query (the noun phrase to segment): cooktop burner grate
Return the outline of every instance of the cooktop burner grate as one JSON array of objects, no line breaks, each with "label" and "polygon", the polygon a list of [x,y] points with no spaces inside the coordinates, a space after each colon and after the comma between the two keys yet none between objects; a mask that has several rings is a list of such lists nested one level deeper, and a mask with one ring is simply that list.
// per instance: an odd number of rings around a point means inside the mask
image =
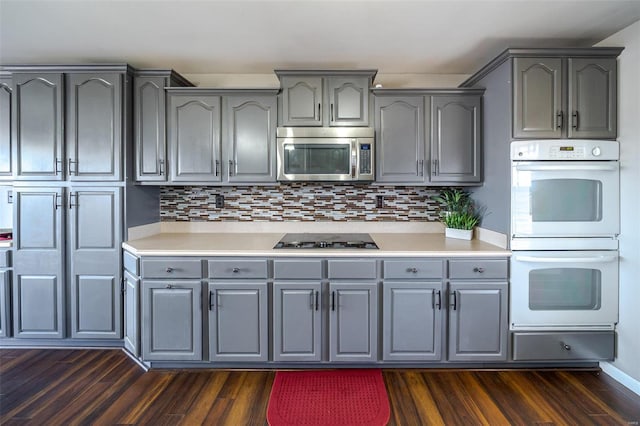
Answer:
[{"label": "cooktop burner grate", "polygon": [[287,234],[273,247],[276,249],[378,249],[378,247],[369,234]]}]

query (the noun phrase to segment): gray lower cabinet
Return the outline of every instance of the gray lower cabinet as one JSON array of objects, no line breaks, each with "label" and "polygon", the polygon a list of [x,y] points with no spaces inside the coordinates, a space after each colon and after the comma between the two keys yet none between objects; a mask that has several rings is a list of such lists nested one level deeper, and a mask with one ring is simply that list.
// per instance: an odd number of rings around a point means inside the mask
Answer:
[{"label": "gray lower cabinet", "polygon": [[503,361],[507,360],[508,340],[507,318],[508,304],[508,282],[468,282],[450,281],[448,295],[449,311],[449,322],[448,333],[449,347],[448,360],[453,361]]},{"label": "gray lower cabinet", "polygon": [[211,361],[253,361],[258,362],[267,361],[269,353],[268,347],[268,328],[269,320],[268,311],[267,282],[260,282],[238,281],[234,282],[212,282],[208,283],[209,315],[209,356]]},{"label": "gray lower cabinet", "polygon": [[7,337],[11,335],[11,302],[10,294],[11,278],[11,249],[0,249],[0,337]]},{"label": "gray lower cabinet", "polygon": [[312,362],[321,361],[322,357],[322,339],[321,335],[322,329],[321,324],[323,307],[321,293],[321,283],[319,279],[315,281],[273,282],[273,361],[308,361]]},{"label": "gray lower cabinet", "polygon": [[378,358],[378,285],[374,282],[342,282],[336,281],[329,284],[330,307],[329,324],[329,360],[343,362],[376,362]]},{"label": "gray lower cabinet", "polygon": [[139,330],[140,324],[140,279],[125,269],[124,274],[124,336],[124,346],[129,352],[135,356],[140,356],[140,334]]},{"label": "gray lower cabinet", "polygon": [[142,359],[146,361],[195,361],[202,360],[202,282],[198,280],[143,280],[142,285],[141,335],[142,341]]},{"label": "gray lower cabinet", "polygon": [[12,178],[11,150],[12,144],[12,100],[13,95],[12,88],[12,80],[10,75],[0,75],[0,180],[7,180]]}]

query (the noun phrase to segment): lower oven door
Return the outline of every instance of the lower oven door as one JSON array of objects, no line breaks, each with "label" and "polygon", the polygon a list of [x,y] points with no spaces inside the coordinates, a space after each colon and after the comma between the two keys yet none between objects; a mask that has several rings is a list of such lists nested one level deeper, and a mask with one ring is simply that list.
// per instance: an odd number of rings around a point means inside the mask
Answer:
[{"label": "lower oven door", "polygon": [[618,320],[618,251],[514,251],[511,260],[511,286],[510,321],[512,330],[604,330],[613,329]]}]

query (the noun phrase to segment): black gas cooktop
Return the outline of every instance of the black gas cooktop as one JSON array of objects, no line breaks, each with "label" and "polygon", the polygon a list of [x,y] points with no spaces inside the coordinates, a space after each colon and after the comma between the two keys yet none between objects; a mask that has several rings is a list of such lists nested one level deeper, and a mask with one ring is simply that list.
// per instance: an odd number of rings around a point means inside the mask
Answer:
[{"label": "black gas cooktop", "polygon": [[363,233],[335,234],[288,233],[273,247],[276,249],[378,249],[378,247],[369,234]]}]

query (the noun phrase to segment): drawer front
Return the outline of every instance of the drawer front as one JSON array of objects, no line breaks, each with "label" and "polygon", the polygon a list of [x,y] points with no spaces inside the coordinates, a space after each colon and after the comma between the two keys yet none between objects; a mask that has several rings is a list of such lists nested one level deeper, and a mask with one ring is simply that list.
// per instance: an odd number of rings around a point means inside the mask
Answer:
[{"label": "drawer front", "polygon": [[202,263],[200,259],[142,259],[142,278],[165,278],[169,279],[182,278],[202,278]]},{"label": "drawer front", "polygon": [[613,360],[614,354],[614,331],[607,332],[576,332],[556,333],[552,332],[546,333],[513,333],[513,361],[580,360]]},{"label": "drawer front", "polygon": [[374,279],[377,277],[376,268],[376,260],[328,260],[328,279]]},{"label": "drawer front", "polygon": [[392,261],[384,261],[383,267],[385,279],[412,279],[435,278],[442,278],[443,274],[443,265],[441,260],[396,260]]},{"label": "drawer front", "polygon": [[485,259],[480,259],[476,260],[449,260],[449,277],[455,279],[485,279],[508,278],[508,260],[504,259],[487,260]]},{"label": "drawer front", "polygon": [[274,260],[274,279],[318,279],[322,278],[322,262],[319,260]]},{"label": "drawer front", "polygon": [[123,261],[124,269],[128,271],[135,276],[140,276],[139,265],[139,259],[131,253],[124,251],[123,257]]},{"label": "drawer front", "polygon": [[12,266],[11,265],[11,250],[6,249],[8,250],[0,250],[0,268],[4,268]]},{"label": "drawer front", "polygon": [[211,278],[239,278],[243,279],[248,278],[267,278],[267,260],[210,260],[208,264],[208,276]]}]

